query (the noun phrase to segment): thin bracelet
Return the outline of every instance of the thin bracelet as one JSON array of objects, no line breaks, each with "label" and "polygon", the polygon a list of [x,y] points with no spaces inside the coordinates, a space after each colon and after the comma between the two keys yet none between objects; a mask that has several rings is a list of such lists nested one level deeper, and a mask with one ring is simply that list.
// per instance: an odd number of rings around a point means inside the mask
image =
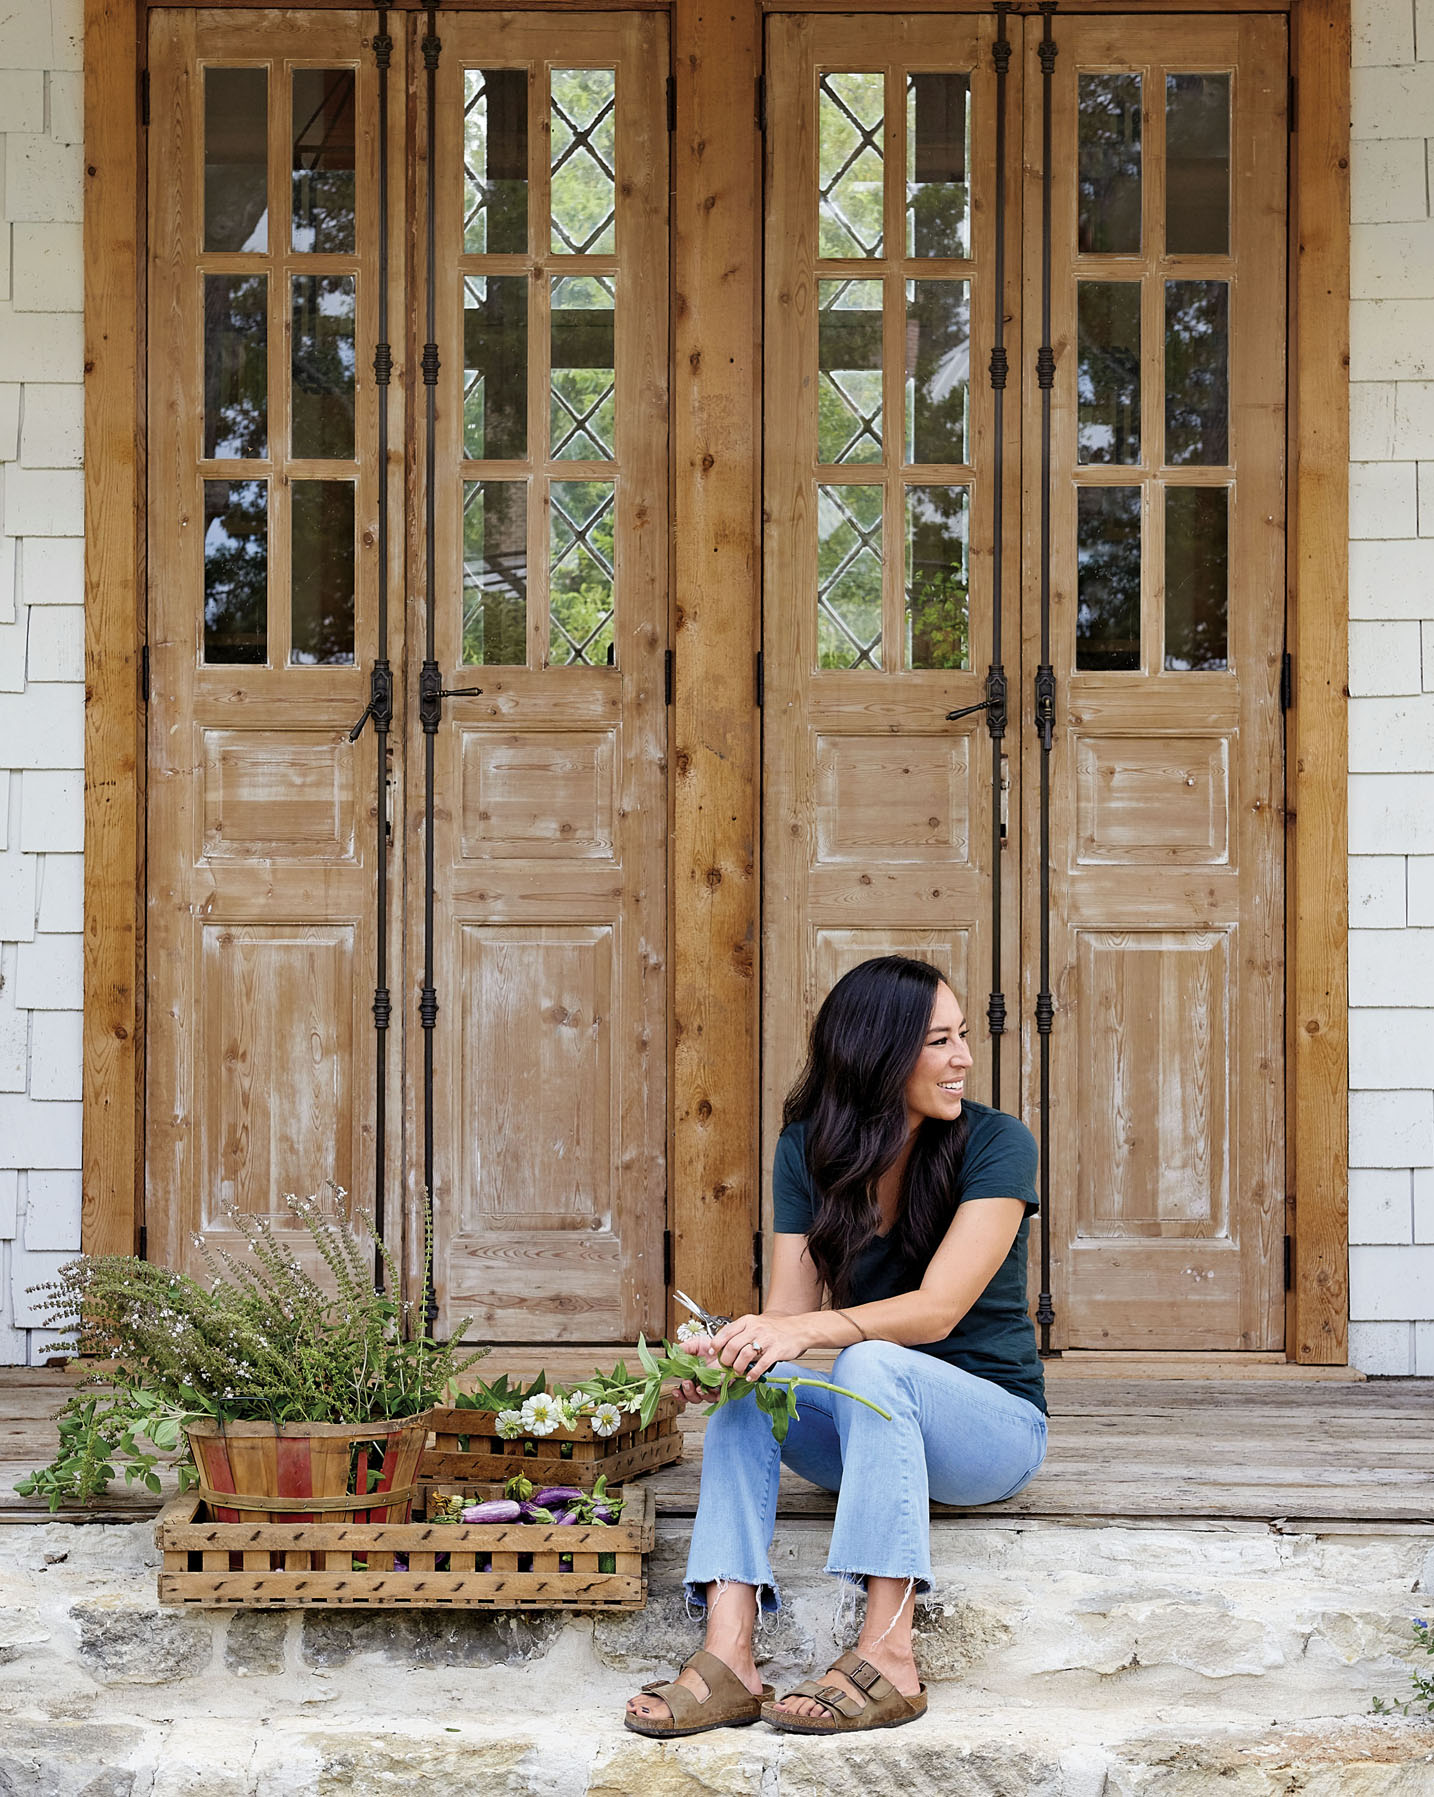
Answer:
[{"label": "thin bracelet", "polygon": [[849,1315],[845,1310],[839,1309],[835,1309],[834,1313],[843,1316],[847,1321],[851,1322],[853,1326],[857,1328],[860,1339],[864,1341],[869,1339],[865,1332],[855,1318]]}]

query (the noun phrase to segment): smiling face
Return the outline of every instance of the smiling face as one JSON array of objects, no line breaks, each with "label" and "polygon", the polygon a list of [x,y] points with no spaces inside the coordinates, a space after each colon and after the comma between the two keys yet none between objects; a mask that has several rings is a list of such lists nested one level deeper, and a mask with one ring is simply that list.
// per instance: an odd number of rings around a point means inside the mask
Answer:
[{"label": "smiling face", "polygon": [[953,991],[943,982],[939,984],[922,1052],[904,1090],[910,1129],[916,1130],[925,1117],[953,1121],[960,1115],[967,1074],[974,1061],[966,1041],[966,1021]]}]

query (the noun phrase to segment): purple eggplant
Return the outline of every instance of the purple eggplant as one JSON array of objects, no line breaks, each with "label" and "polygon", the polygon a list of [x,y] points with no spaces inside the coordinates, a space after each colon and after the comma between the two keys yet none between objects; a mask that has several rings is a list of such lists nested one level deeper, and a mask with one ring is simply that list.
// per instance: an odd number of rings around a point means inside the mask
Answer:
[{"label": "purple eggplant", "polygon": [[585,1494],[580,1488],[569,1486],[551,1486],[543,1489],[534,1494],[533,1501],[537,1504],[550,1509],[557,1505],[570,1503],[581,1499]]},{"label": "purple eggplant", "polygon": [[616,1519],[614,1511],[604,1504],[593,1505],[592,1514],[592,1521],[597,1524],[610,1525],[614,1523]]},{"label": "purple eggplant", "polygon": [[462,1523],[467,1524],[494,1524],[515,1522],[521,1519],[522,1507],[517,1501],[508,1499],[495,1499],[468,1506],[462,1513]]},{"label": "purple eggplant", "polygon": [[534,1501],[525,1501],[520,1504],[521,1520],[525,1523],[550,1524],[553,1520],[552,1512],[545,1506]]},{"label": "purple eggplant", "polygon": [[576,1523],[579,1519],[576,1511],[569,1509],[563,1509],[554,1513],[552,1520],[555,1526],[568,1526]]}]

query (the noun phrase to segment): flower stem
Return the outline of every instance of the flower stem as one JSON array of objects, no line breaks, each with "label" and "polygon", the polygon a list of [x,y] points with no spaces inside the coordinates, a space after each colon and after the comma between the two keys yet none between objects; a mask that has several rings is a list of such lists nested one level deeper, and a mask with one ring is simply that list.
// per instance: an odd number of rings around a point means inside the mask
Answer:
[{"label": "flower stem", "polygon": [[825,1381],[798,1377],[774,1379],[764,1374],[767,1383],[784,1385],[790,1390],[803,1386],[821,1389],[846,1397],[862,1404],[871,1409],[886,1420],[892,1420],[891,1415],[879,1406],[859,1394]]}]

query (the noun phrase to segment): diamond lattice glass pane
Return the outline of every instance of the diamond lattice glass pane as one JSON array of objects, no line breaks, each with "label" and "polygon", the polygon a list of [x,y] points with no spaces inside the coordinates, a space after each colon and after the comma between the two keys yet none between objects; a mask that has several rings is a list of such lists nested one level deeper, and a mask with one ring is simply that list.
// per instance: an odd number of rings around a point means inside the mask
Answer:
[{"label": "diamond lattice glass pane", "polygon": [[528,246],[528,71],[522,68],[465,70],[464,163],[464,250],[468,253],[525,253]]},{"label": "diamond lattice glass pane", "polygon": [[819,321],[818,461],[825,464],[880,462],[882,451],[882,282],[842,279],[818,281]]},{"label": "diamond lattice glass pane", "polygon": [[1166,252],[1228,254],[1230,209],[1230,114],[1231,80],[1229,73],[1168,74],[1166,80]]},{"label": "diamond lattice glass pane", "polygon": [[204,485],[205,527],[203,546],[204,568],[204,661],[213,664],[265,664],[267,657],[267,615],[268,483],[264,481],[205,480]]},{"label": "diamond lattice glass pane", "polygon": [[907,283],[906,454],[908,462],[965,464],[968,452],[970,283],[966,281],[921,280]]},{"label": "diamond lattice glass pane", "polygon": [[292,76],[292,247],[298,252],[352,253],[355,245],[355,96],[356,78],[354,69],[294,69]]},{"label": "diamond lattice glass pane", "polygon": [[1228,569],[1229,489],[1225,487],[1167,487],[1165,494],[1165,667],[1171,671],[1224,670],[1228,665]]},{"label": "diamond lattice glass pane", "polygon": [[1078,460],[1085,464],[1139,464],[1141,457],[1140,432],[1140,321],[1141,283],[1137,282],[1079,282],[1077,288],[1077,432]]},{"label": "diamond lattice glass pane", "polygon": [[351,665],[354,660],[355,620],[355,489],[352,481],[297,480],[291,485],[291,663],[295,665]]},{"label": "diamond lattice glass pane", "polygon": [[819,77],[819,255],[826,257],[864,257],[881,255],[883,247],[883,172],[884,76],[880,73],[833,72]]},{"label": "diamond lattice glass pane", "polygon": [[1139,254],[1141,247],[1142,78],[1139,74],[1083,73],[1078,76],[1078,248],[1081,253]]},{"label": "diamond lattice glass pane", "polygon": [[615,77],[611,69],[552,69],[551,74],[551,248],[554,253],[610,254],[615,252]]},{"label": "diamond lattice glass pane", "polygon": [[471,459],[523,459],[527,453],[528,299],[529,279],[524,276],[469,275],[464,277],[464,454]]},{"label": "diamond lattice glass pane", "polygon": [[615,277],[552,277],[551,326],[550,456],[554,459],[611,460],[615,455]]},{"label": "diamond lattice glass pane", "polygon": [[615,483],[611,481],[553,482],[550,488],[550,618],[549,661],[552,665],[607,664],[613,643]]},{"label": "diamond lattice glass pane", "polygon": [[906,488],[906,639],[909,668],[958,669],[969,667],[969,570],[968,565],[969,489],[964,486],[923,486]]},{"label": "diamond lattice glass pane", "polygon": [[204,456],[211,458],[263,457],[267,452],[267,276],[204,275]]},{"label": "diamond lattice glass pane", "polygon": [[907,75],[907,120],[906,245],[909,256],[967,257],[970,253],[968,217],[970,148],[969,77],[966,73],[912,73]]},{"label": "diamond lattice glass pane", "polygon": [[1141,665],[1141,487],[1081,487],[1077,493],[1077,586],[1076,667],[1082,671],[1138,671]]},{"label": "diamond lattice glass pane", "polygon": [[350,275],[294,276],[292,284],[292,454],[296,457],[352,459],[355,441],[355,277]]},{"label": "diamond lattice glass pane", "polygon": [[462,662],[467,665],[522,665],[526,663],[527,583],[527,482],[474,481],[464,483],[463,516],[463,607]]},{"label": "diamond lattice glass pane", "polygon": [[205,113],[204,172],[204,249],[211,251],[262,251],[267,249],[267,71],[263,68],[208,68],[204,72]]},{"label": "diamond lattice glass pane", "polygon": [[1168,464],[1225,465],[1229,458],[1229,284],[1222,281],[1172,281],[1166,283],[1165,328],[1166,441],[1164,458]]},{"label": "diamond lattice glass pane", "polygon": [[878,485],[848,486],[819,485],[817,518],[818,546],[817,633],[818,666],[825,669],[878,668],[881,661],[883,488]]}]

